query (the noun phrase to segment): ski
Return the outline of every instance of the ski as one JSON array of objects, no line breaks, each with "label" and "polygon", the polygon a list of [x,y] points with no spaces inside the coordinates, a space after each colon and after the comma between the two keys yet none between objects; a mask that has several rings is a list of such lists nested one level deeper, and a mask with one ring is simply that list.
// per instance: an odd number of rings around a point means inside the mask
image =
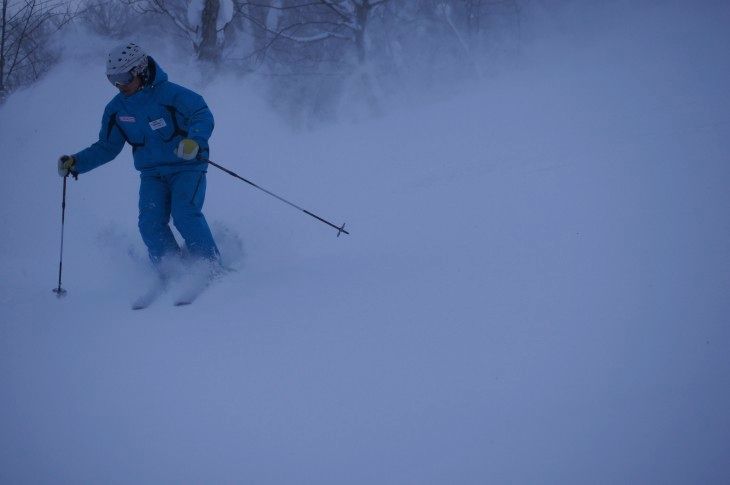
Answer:
[{"label": "ski", "polygon": [[216,267],[211,271],[190,275],[185,286],[174,301],[174,306],[186,306],[191,304],[206,290],[225,275],[234,271],[233,269],[222,267]]},{"label": "ski", "polygon": [[186,306],[192,304],[203,292],[211,284],[212,280],[210,279],[204,279],[206,280],[195,281],[191,281],[189,285],[174,299],[174,306]]},{"label": "ski", "polygon": [[163,282],[159,282],[137,298],[132,304],[131,308],[134,310],[142,310],[147,308],[165,292],[166,286]]},{"label": "ski", "polygon": [[210,268],[205,266],[190,269],[185,273],[172,276],[162,277],[158,280],[136,299],[132,303],[131,308],[134,310],[142,310],[148,307],[166,292],[176,293],[173,302],[174,306],[186,306],[192,304],[204,291],[225,274],[234,271],[226,268]]},{"label": "ski", "polygon": [[174,306],[178,307],[185,306],[189,305],[193,303],[197,297],[197,295],[193,296],[189,296],[182,298],[179,299],[174,302]]}]

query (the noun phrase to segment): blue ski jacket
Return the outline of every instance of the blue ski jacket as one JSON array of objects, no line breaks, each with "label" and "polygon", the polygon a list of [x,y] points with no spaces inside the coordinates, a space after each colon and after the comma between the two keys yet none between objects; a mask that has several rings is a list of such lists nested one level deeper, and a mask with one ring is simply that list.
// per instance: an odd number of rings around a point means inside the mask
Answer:
[{"label": "blue ski jacket", "polygon": [[98,141],[75,155],[75,172],[82,173],[87,172],[114,159],[121,151],[125,143],[129,143],[132,147],[135,168],[145,175],[167,175],[183,170],[206,171],[207,163],[198,160],[186,161],[176,156],[175,152],[180,141],[185,138],[194,139],[199,145],[201,158],[208,159],[208,140],[214,128],[213,115],[200,95],[186,88],[168,81],[168,76],[150,56],[149,61],[150,74],[148,83],[132,96],[126,96],[120,92],[108,103],[104,111]]}]

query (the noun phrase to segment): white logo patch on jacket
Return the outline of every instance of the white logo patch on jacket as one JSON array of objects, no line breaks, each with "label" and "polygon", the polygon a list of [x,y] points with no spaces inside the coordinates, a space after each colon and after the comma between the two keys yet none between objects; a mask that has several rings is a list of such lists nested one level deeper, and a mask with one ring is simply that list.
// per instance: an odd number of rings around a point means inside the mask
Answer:
[{"label": "white logo patch on jacket", "polygon": [[119,120],[122,122],[129,123],[134,123],[136,122],[136,118],[133,116],[119,116]]},{"label": "white logo patch on jacket", "polygon": [[152,121],[150,121],[149,124],[152,130],[157,130],[163,128],[167,126],[165,120],[162,118]]}]

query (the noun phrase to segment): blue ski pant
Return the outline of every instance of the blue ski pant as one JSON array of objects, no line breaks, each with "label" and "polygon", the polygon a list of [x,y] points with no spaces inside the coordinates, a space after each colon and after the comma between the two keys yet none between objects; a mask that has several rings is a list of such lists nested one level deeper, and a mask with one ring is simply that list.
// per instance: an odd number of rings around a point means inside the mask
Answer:
[{"label": "blue ski pant", "polygon": [[173,174],[159,175],[142,174],[139,195],[139,215],[138,226],[144,242],[148,249],[151,261],[156,264],[167,254],[178,254],[180,249],[169,225],[171,215],[175,226],[184,240],[188,251],[191,256],[218,261],[219,253],[206,220],[202,212],[206,188],[206,173],[198,171],[182,171]]}]

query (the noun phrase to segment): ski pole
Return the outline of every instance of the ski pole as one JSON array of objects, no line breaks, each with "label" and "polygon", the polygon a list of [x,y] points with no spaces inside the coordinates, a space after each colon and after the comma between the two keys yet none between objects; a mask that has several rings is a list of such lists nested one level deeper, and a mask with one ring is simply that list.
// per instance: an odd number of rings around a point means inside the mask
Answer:
[{"label": "ski pole", "polygon": [[53,292],[56,293],[57,297],[60,298],[66,295],[67,291],[62,288],[62,274],[63,256],[64,236],[65,216],[66,198],[67,182],[68,174],[63,177],[62,215],[61,222],[61,233],[60,256],[58,278],[58,287],[53,289]]},{"label": "ski pole", "polygon": [[338,226],[307,210],[277,195],[270,191],[263,188],[249,180],[222,166],[208,159],[200,158],[200,160],[209,164],[225,172],[234,177],[239,179],[277,199],[293,207],[318,220],[338,230],[337,237],[339,237],[341,233],[350,234],[347,230],[344,229],[345,223],[342,224],[342,226]]}]

